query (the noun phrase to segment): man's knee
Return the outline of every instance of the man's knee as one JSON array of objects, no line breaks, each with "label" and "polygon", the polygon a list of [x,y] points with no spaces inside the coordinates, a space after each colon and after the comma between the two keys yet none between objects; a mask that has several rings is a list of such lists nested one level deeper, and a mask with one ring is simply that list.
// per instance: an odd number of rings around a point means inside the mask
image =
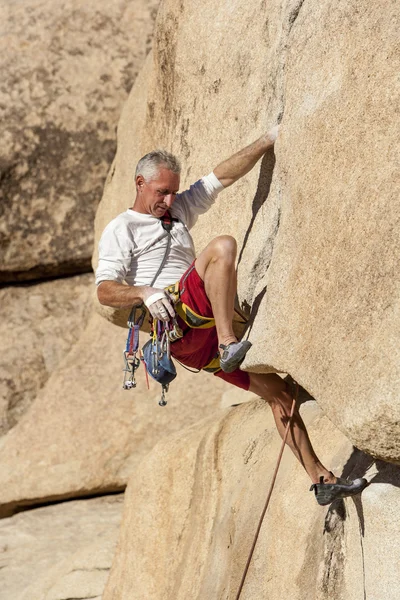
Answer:
[{"label": "man's knee", "polygon": [[237,248],[236,240],[232,236],[224,235],[214,238],[200,254],[196,260],[196,269],[200,277],[205,281],[206,272],[209,268],[209,267],[217,262],[221,263],[233,270],[235,269],[236,252]]},{"label": "man's knee", "polygon": [[213,239],[211,243],[210,242],[211,247],[212,255],[217,258],[223,257],[221,258],[231,259],[235,260],[237,251],[237,243],[234,237],[227,235],[222,235]]}]

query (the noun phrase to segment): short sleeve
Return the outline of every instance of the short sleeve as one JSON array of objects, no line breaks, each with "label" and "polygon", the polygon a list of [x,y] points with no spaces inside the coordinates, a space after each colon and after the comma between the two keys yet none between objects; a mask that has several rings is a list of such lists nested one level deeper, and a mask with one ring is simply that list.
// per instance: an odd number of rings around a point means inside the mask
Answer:
[{"label": "short sleeve", "polygon": [[98,285],[103,281],[110,280],[122,283],[131,267],[132,254],[134,249],[134,243],[132,233],[125,223],[119,223],[115,220],[107,225],[101,237],[99,244],[99,258],[98,267],[96,271],[96,285]]}]

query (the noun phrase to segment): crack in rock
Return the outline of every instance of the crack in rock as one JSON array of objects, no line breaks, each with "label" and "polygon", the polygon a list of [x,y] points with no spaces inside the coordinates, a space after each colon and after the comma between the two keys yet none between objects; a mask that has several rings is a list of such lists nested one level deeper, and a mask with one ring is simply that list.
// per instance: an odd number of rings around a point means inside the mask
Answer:
[{"label": "crack in rock", "polygon": [[288,19],[289,25],[289,34],[298,16],[300,11],[303,5],[305,0],[300,0],[296,6],[290,11]]}]

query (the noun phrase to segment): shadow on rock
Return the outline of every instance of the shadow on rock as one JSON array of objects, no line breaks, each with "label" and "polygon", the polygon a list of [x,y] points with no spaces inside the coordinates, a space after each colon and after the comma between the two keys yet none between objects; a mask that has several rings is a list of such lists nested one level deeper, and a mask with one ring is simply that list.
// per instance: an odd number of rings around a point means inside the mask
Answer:
[{"label": "shadow on rock", "polygon": [[269,194],[276,159],[272,148],[264,154],[261,164],[260,173],[255,196],[252,205],[252,217],[244,238],[243,244],[239,254],[238,263],[238,267],[240,263],[256,218],[260,209],[267,199]]},{"label": "shadow on rock", "polygon": [[[376,472],[370,480],[370,484],[384,483],[400,487],[400,466],[375,459],[371,456],[354,447],[352,453],[343,468],[341,478],[353,480],[359,478],[364,477],[370,468],[375,464]],[[325,521],[324,533],[329,532],[329,524],[333,518],[346,521],[346,513],[344,500],[340,499],[332,503],[329,508]],[[363,538],[365,534],[365,521],[362,500],[362,494],[352,497],[357,512],[360,530],[360,534]]]}]

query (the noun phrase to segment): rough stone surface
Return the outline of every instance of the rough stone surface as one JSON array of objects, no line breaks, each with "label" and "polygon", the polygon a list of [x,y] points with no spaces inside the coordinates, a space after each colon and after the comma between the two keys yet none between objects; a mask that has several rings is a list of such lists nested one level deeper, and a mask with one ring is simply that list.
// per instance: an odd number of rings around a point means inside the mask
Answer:
[{"label": "rough stone surface", "polygon": [[1,120],[0,171],[0,281],[36,279],[48,275],[75,273],[89,270],[93,242],[92,223],[107,171],[115,150],[115,129],[120,109],[150,48],[154,18],[159,0],[117,0],[113,2],[102,0],[91,3],[74,0],[57,3],[52,0],[27,0],[20,2],[5,0],[0,7],[1,26],[0,47],[2,77],[0,85],[0,116]]},{"label": "rough stone surface", "polygon": [[[368,7],[359,14],[357,2],[338,2],[333,9],[323,4],[304,2],[293,30],[286,62],[285,112],[282,135],[277,151],[277,189],[281,197],[280,220],[269,271],[256,285],[254,297],[266,291],[252,329],[254,346],[246,364],[252,370],[264,370],[267,364],[291,373],[317,400],[330,419],[360,448],[384,459],[400,462],[400,347],[400,291],[397,269],[400,259],[399,229],[400,209],[395,190],[399,188],[400,130],[398,115],[399,85],[396,74],[400,66],[398,38],[399,17],[393,2],[385,1]],[[263,220],[261,214],[254,225],[255,237],[250,241],[263,249]]]},{"label": "rough stone surface", "polygon": [[93,275],[81,275],[74,277],[56,280],[35,285],[22,285],[0,289],[0,330],[1,348],[0,371],[0,436],[5,433],[14,426],[28,409],[38,392],[65,357],[78,338],[85,325],[90,312],[93,283]]},{"label": "rough stone surface", "polygon": [[[126,491],[124,518],[116,555],[102,600],[132,600],[132,589],[136,600],[205,600],[234,600],[266,497],[280,443],[269,408],[259,400],[222,412],[219,419],[208,419],[162,442],[144,459]],[[319,454],[336,472],[352,477],[366,474],[372,484],[357,498],[338,501],[330,507],[320,507],[308,490],[309,482],[301,467],[289,452],[284,454],[282,464],[241,597],[245,600],[261,599],[278,600],[282,598],[326,600],[370,598],[395,600],[399,597],[398,562],[399,555],[400,467],[377,461],[355,449],[312,402],[302,411]]]},{"label": "rough stone surface", "polygon": [[100,598],[109,572],[116,543],[122,510],[122,494],[87,500],[72,501],[26,511],[0,521],[0,600],[64,600],[68,598]]},{"label": "rough stone surface", "polygon": [[238,240],[239,299],[251,312],[250,340],[254,343],[243,366],[249,370],[289,372],[314,397],[332,421],[361,449],[385,460],[400,461],[399,338],[399,285],[395,266],[399,261],[399,206],[395,191],[398,187],[399,142],[398,95],[398,12],[392,0],[370,4],[361,11],[356,0],[341,0],[333,5],[311,1],[232,3],[227,7],[210,0],[200,3],[169,0],[160,5],[153,49],[121,115],[116,156],[96,218],[96,239],[108,221],[131,204],[134,196],[130,174],[138,158],[152,148],[162,146],[182,156],[183,166],[181,189],[212,169],[221,160],[260,135],[269,126],[282,118],[281,134],[273,154],[267,154],[258,167],[222,195],[212,210],[199,220],[194,232],[199,251],[215,234],[233,234]]},{"label": "rough stone surface", "polygon": [[138,371],[138,386],[136,390],[122,391],[123,351],[125,347],[126,333],[94,315],[79,340],[48,380],[27,412],[15,427],[0,439],[0,514],[7,515],[19,505],[29,505],[43,501],[89,495],[101,491],[116,491],[124,488],[129,477],[145,454],[163,437],[214,413],[228,384],[210,374],[202,373],[195,375],[179,367],[178,378],[170,387],[167,407],[158,407],[161,388],[156,382],[151,382],[147,392],[143,368]]},{"label": "rough stone surface", "polygon": [[[371,454],[393,461],[400,461],[399,349],[398,277],[398,205],[395,198],[398,130],[395,84],[398,17],[392,0],[361,6],[354,0],[332,4],[298,0],[219,3],[165,0],[158,16],[155,44],[127,102],[118,127],[118,148],[96,219],[96,239],[107,222],[133,202],[132,171],[139,156],[160,145],[180,155],[183,161],[182,188],[209,171],[219,162],[282,118],[281,134],[273,154],[269,153],[255,170],[223,194],[212,211],[201,219],[194,233],[199,251],[215,234],[234,234],[239,244],[239,299],[251,313],[249,336],[253,344],[245,365],[249,370],[288,372],[314,395],[319,405],[304,406],[304,415],[318,455],[336,474],[353,477],[367,475],[372,483],[361,496],[323,509],[316,504],[301,466],[286,451],[242,599],[398,600],[398,580],[400,488],[399,467],[372,458]],[[213,376],[179,373],[179,384],[171,385],[168,408],[157,407],[158,388],[154,383],[148,395],[141,372],[137,392],[121,391],[124,332],[94,314],[78,342],[50,377],[27,412],[0,441],[0,511],[5,516],[22,505],[122,489],[131,476],[120,543],[103,600],[141,600],[234,599],[281,443],[266,404],[250,400],[235,408],[222,410],[219,403],[230,404],[229,388]],[[43,198],[56,198],[64,208],[56,213],[71,244],[79,223],[76,207],[72,227],[68,222],[69,190],[26,189],[25,174],[30,170],[37,183],[44,163],[72,177],[83,154],[79,135],[94,132],[108,152],[109,136],[98,124],[96,106],[108,106],[98,93],[89,94],[91,77],[101,77],[100,60],[79,55],[85,99],[69,122],[63,70],[75,69],[74,61],[59,67],[62,92],[45,108],[46,131],[60,143],[78,144],[79,161],[70,150],[72,165],[46,151],[35,112],[23,121],[24,135],[15,165],[12,142],[4,165],[4,185],[18,180],[38,205],[29,204],[30,232],[48,222],[51,231],[38,232],[45,243],[57,238],[52,218],[42,211]],[[91,535],[91,543],[38,577],[16,600],[61,600],[91,596],[100,600],[112,546],[99,546]],[[68,49],[65,16],[70,8],[72,28],[90,28],[89,8],[72,11],[78,4],[70,2],[51,13],[56,23],[29,45],[32,51],[51,38],[49,46]],[[47,254],[26,234],[22,235],[34,250],[25,251],[24,266],[34,276],[36,265],[63,253],[56,244]],[[22,72],[28,103],[43,83],[37,71],[33,78]],[[80,207],[90,205],[94,187],[86,176],[81,188]],[[4,243],[6,269],[20,277],[10,246]],[[113,19],[107,19],[90,47],[103,52],[97,43]],[[116,79],[103,83],[123,90],[118,65]],[[16,43],[16,30],[4,38],[11,49]],[[81,234],[76,245],[75,269],[79,263]],[[29,17],[21,15],[13,27],[23,27]],[[28,256],[37,249],[40,261],[29,263]],[[232,393],[231,404],[248,395]],[[19,200],[12,212],[19,221]],[[12,227],[2,215],[3,229]],[[48,6],[38,2],[35,11]]]}]

